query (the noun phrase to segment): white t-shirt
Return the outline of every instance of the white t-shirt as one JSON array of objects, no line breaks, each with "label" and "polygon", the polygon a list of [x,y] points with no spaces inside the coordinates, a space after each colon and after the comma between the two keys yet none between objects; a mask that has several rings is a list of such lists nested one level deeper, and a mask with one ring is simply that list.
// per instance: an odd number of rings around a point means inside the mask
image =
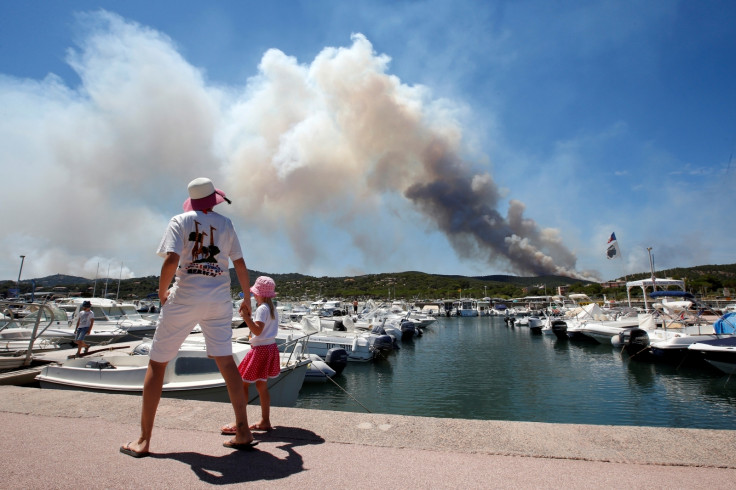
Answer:
[{"label": "white t-shirt", "polygon": [[85,328],[89,328],[94,317],[94,313],[90,310],[81,310],[79,314],[79,329]]},{"label": "white t-shirt", "polygon": [[188,304],[231,301],[229,263],[243,257],[240,244],[230,219],[215,212],[190,211],[172,217],[157,250],[157,254],[165,258],[168,252],[177,253],[180,257],[179,266],[176,273],[174,285],[170,289],[169,300],[178,304]]},{"label": "white t-shirt", "polygon": [[264,323],[264,328],[260,335],[253,336],[250,340],[251,345],[255,346],[262,345],[267,345],[275,342],[275,338],[278,332],[278,311],[274,308],[274,318],[272,319],[270,315],[270,310],[268,305],[264,303],[258,306],[254,315],[254,321]]}]

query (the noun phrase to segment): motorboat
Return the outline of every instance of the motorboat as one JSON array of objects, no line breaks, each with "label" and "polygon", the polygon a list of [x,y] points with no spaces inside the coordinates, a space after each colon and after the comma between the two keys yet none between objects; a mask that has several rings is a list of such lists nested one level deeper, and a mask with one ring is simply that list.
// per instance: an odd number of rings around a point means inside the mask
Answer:
[{"label": "motorboat", "polygon": [[133,341],[152,336],[157,325],[154,320],[144,318],[137,310],[133,303],[120,302],[105,298],[77,298],[67,298],[64,302],[59,303],[59,307],[67,311],[70,319],[66,327],[59,326],[52,331],[56,333],[73,337],[78,315],[81,311],[83,302],[88,301],[92,304],[91,310],[94,314],[94,322],[91,333],[85,337],[85,341],[89,344]]},{"label": "motorboat", "polygon": [[736,312],[727,312],[713,324],[715,333],[719,338],[695,342],[688,347],[689,351],[702,357],[704,361],[725,373],[730,374],[736,374]]},{"label": "motorboat", "polygon": [[[621,345],[631,359],[679,363],[686,361],[696,363],[703,360],[701,356],[688,355],[698,351],[689,351],[690,345],[719,339],[721,335],[716,331],[716,322],[712,323],[703,320],[699,316],[688,314],[692,312],[689,306],[681,307],[673,307],[671,302],[654,303],[652,312],[642,316],[646,319],[638,327],[622,333],[611,341],[616,345]],[[655,299],[673,296],[694,301],[693,294],[678,291],[654,291],[650,296]]]},{"label": "motorboat", "polygon": [[332,330],[326,330],[320,321],[320,317],[313,315],[307,315],[299,322],[285,322],[280,324],[276,340],[281,350],[291,342],[306,336],[305,353],[315,354],[325,360],[332,349],[343,349],[347,354],[349,361],[359,361],[364,362],[372,360],[376,357],[389,352],[393,349],[393,339],[387,335],[378,335],[367,332],[355,332]]},{"label": "motorboat", "polygon": [[468,298],[463,298],[458,300],[456,304],[456,315],[464,317],[471,317],[478,316],[478,311],[477,300],[472,299]]},{"label": "motorboat", "polygon": [[622,332],[640,326],[640,322],[639,313],[633,309],[627,309],[619,311],[610,311],[601,315],[594,319],[582,322],[579,327],[579,332],[603,345],[611,345],[614,343],[613,339],[619,337]]},{"label": "motorboat", "polygon": [[487,297],[477,301],[477,308],[479,316],[491,316],[490,298]]},{"label": "motorboat", "polygon": [[[36,378],[42,388],[63,389],[128,394],[141,394],[149,360],[148,352],[150,348],[150,341],[131,342],[131,348],[106,351],[83,357],[70,359],[61,364],[45,366]],[[215,361],[207,356],[206,347],[202,336],[190,335],[179,350],[175,358],[167,364],[162,393],[165,397],[227,402],[229,399],[225,382],[220,373]],[[285,353],[281,358],[281,371],[279,376],[268,381],[271,405],[289,407],[294,406],[305,377],[310,359]],[[238,365],[250,349],[250,344],[233,342],[233,358]],[[254,384],[250,384],[248,403],[258,402],[258,394]]]},{"label": "motorboat", "polygon": [[736,374],[736,336],[731,335],[729,336],[715,339],[700,341],[692,344],[687,348],[691,352],[696,353],[703,357],[706,362],[721,371],[727,374]]},{"label": "motorboat", "polygon": [[542,320],[539,316],[535,315],[530,315],[527,320],[527,325],[531,333],[536,335],[538,334],[542,334],[542,329],[544,325]]}]

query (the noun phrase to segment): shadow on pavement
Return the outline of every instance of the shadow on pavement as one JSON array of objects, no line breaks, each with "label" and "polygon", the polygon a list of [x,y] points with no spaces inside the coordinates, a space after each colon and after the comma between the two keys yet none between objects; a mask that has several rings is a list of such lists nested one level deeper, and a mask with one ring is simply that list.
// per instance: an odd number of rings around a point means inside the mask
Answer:
[{"label": "shadow on pavement", "polygon": [[251,482],[262,480],[276,480],[304,471],[303,457],[294,449],[300,446],[325,443],[324,439],[311,431],[303,429],[290,427],[276,427],[273,431],[266,433],[254,432],[255,439],[266,442],[284,442],[275,447],[287,453],[283,459],[256,446],[253,451],[234,451],[224,456],[214,456],[193,452],[151,453],[150,457],[157,459],[172,459],[188,465],[200,480],[209,484],[220,485]]}]

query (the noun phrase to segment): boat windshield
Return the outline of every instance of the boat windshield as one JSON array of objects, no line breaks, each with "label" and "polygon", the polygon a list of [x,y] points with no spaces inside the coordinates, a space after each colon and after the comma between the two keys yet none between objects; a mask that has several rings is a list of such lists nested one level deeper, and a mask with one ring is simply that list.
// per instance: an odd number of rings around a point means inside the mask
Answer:
[{"label": "boat windshield", "polygon": [[140,319],[142,318],[133,305],[115,305],[111,306],[103,306],[105,307],[94,306],[93,310],[95,313],[95,320],[119,320],[127,318],[130,319]]}]

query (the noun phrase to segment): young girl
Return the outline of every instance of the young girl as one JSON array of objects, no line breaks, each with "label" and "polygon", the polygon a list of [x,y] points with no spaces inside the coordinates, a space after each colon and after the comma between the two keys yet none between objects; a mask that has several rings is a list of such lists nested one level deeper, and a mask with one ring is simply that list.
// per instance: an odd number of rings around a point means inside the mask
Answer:
[{"label": "young girl", "polygon": [[[251,332],[251,349],[243,359],[238,368],[244,384],[244,389],[247,399],[250,384],[255,383],[260,399],[262,417],[259,423],[250,426],[250,430],[271,431],[272,427],[270,420],[270,396],[267,384],[268,379],[278,377],[280,373],[280,355],[275,340],[278,330],[278,315],[272,301],[275,296],[275,282],[271,277],[261,276],[256,279],[254,286],[250,288],[250,292],[255,296],[257,306],[253,319],[247,314],[243,315],[244,320]],[[235,434],[235,425],[231,424],[222,427],[221,431],[223,435]]]}]

